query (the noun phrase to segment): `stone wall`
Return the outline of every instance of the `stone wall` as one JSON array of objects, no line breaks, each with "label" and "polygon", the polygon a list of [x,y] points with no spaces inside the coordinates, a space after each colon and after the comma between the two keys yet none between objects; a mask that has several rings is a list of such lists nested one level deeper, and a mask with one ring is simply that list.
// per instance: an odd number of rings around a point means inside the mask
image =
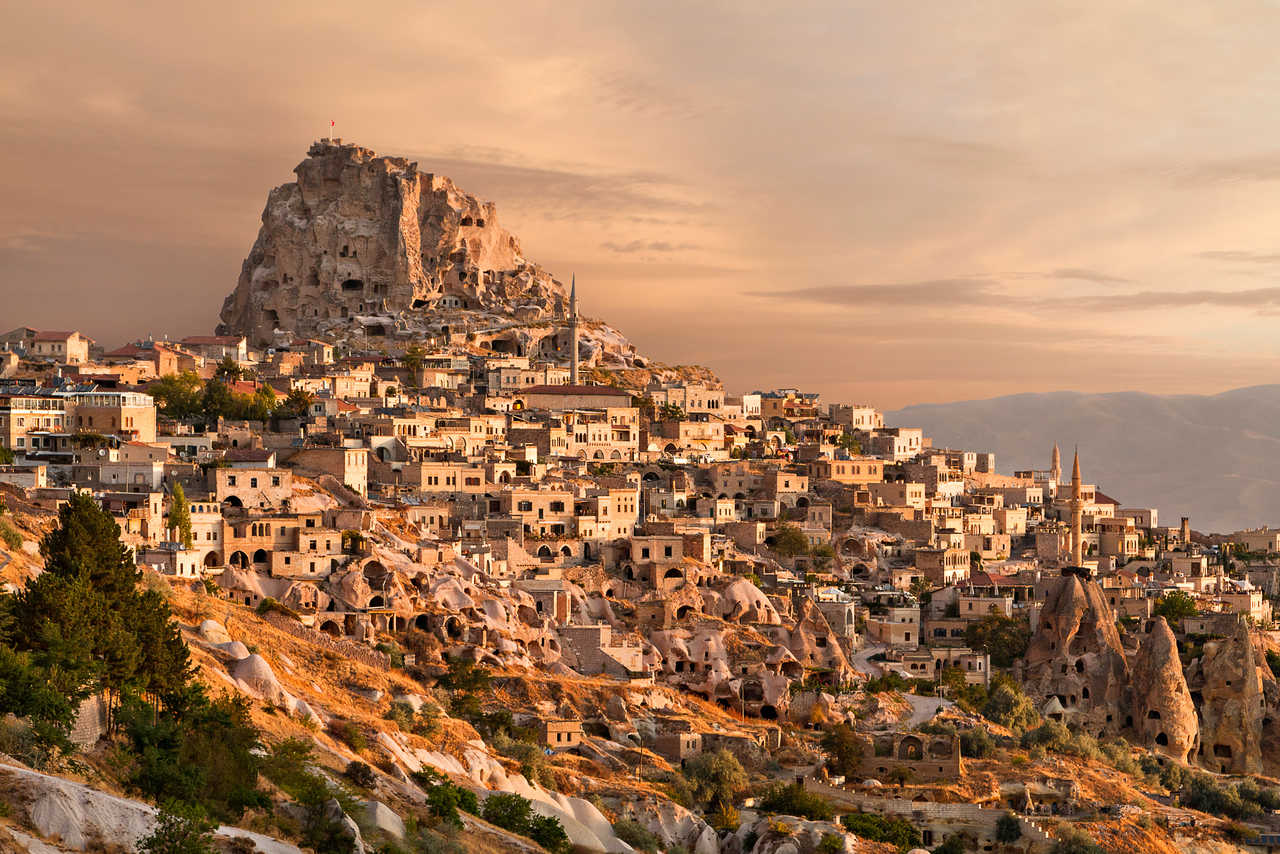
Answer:
[{"label": "stone wall", "polygon": [[81,703],[69,737],[71,742],[84,751],[90,749],[107,733],[107,704],[99,694],[88,698]]}]

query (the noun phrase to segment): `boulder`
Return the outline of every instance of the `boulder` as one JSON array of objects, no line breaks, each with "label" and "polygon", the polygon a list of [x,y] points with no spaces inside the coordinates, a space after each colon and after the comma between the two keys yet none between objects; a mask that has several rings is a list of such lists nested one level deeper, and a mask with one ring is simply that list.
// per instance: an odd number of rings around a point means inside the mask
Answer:
[{"label": "boulder", "polygon": [[365,822],[368,827],[399,840],[405,839],[405,826],[403,821],[396,813],[383,803],[376,800],[365,802]]},{"label": "boulder", "polygon": [[226,644],[232,642],[232,639],[225,627],[220,623],[211,619],[206,619],[198,627],[197,632],[200,637],[211,644]]}]

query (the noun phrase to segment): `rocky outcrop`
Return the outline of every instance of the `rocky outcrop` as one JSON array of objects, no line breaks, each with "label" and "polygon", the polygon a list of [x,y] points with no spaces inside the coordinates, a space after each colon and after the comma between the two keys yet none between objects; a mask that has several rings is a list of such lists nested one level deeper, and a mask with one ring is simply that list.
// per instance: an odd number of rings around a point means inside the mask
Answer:
[{"label": "rocky outcrop", "polygon": [[1205,642],[1203,656],[1189,667],[1187,682],[1193,697],[1197,696],[1200,715],[1200,764],[1211,770],[1227,773],[1258,774],[1262,769],[1261,751],[1263,732],[1264,698],[1255,651],[1246,621],[1240,619],[1230,637]]},{"label": "rocky outcrop", "polygon": [[[267,346],[297,338],[421,341],[424,337],[445,340],[470,333],[476,343],[519,355],[539,354],[568,361],[567,288],[542,268],[524,258],[518,238],[500,226],[495,206],[462,191],[446,176],[420,171],[417,163],[337,140],[315,142],[294,172],[298,178],[269,192],[258,237],[244,262],[235,290],[223,301],[218,332],[246,335],[253,346]],[[582,321],[578,346],[582,364],[624,369],[643,364],[626,338],[603,323]]]},{"label": "rocky outcrop", "polygon": [[1097,583],[1073,573],[1064,573],[1047,595],[1025,658],[1025,689],[1043,705],[1055,697],[1061,706],[1064,720],[1079,724],[1093,732],[1118,731],[1123,721],[1120,713],[1127,699],[1128,669],[1114,615]]},{"label": "rocky outcrop", "polygon": [[1199,727],[1195,707],[1185,679],[1174,636],[1164,617],[1157,617],[1142,641],[1131,667],[1131,697],[1128,722],[1132,725],[1134,740],[1148,748],[1182,762],[1193,762],[1198,746]]}]

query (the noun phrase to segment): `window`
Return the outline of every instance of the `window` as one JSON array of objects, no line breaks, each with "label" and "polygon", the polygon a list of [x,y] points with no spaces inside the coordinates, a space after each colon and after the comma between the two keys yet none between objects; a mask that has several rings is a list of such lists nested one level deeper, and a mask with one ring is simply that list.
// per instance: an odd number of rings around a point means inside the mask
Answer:
[{"label": "window", "polygon": [[280,478],[277,476],[272,476],[272,487],[280,487]]},{"label": "window", "polygon": [[237,479],[235,475],[231,475],[227,477],[227,482],[228,486],[237,486]]},{"label": "window", "polygon": [[641,553],[642,559],[648,559],[650,556],[650,549],[647,547],[642,547]]},{"label": "window", "polygon": [[258,485],[258,478],[254,477],[250,479],[250,487],[255,489]]}]

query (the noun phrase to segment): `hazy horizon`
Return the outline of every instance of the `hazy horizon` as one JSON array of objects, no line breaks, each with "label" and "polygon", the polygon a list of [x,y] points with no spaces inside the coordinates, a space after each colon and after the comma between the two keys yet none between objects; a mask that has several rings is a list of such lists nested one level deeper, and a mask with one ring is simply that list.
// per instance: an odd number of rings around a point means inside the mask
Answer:
[{"label": "hazy horizon", "polygon": [[0,168],[0,289],[10,326],[75,327],[111,346],[147,334],[209,333],[255,237],[264,200],[335,120],[339,137],[408,158],[496,204],[503,224],[521,237],[526,254],[562,279],[576,272],[585,313],[610,320],[652,359],[709,364],[733,390],[794,386],[891,410],[913,404],[1057,390],[1211,394],[1270,381],[1280,348],[1270,326],[1279,309],[1280,91],[1272,34],[1280,30],[1280,7],[1260,0],[1183,9],[1141,0],[1091,9],[1053,9],[1006,3],[800,3],[774,9],[736,4],[489,3],[482,8],[394,2],[340,10],[299,3],[220,5],[217,14],[181,7],[113,8],[79,2],[11,8],[0,60],[5,158]]}]

